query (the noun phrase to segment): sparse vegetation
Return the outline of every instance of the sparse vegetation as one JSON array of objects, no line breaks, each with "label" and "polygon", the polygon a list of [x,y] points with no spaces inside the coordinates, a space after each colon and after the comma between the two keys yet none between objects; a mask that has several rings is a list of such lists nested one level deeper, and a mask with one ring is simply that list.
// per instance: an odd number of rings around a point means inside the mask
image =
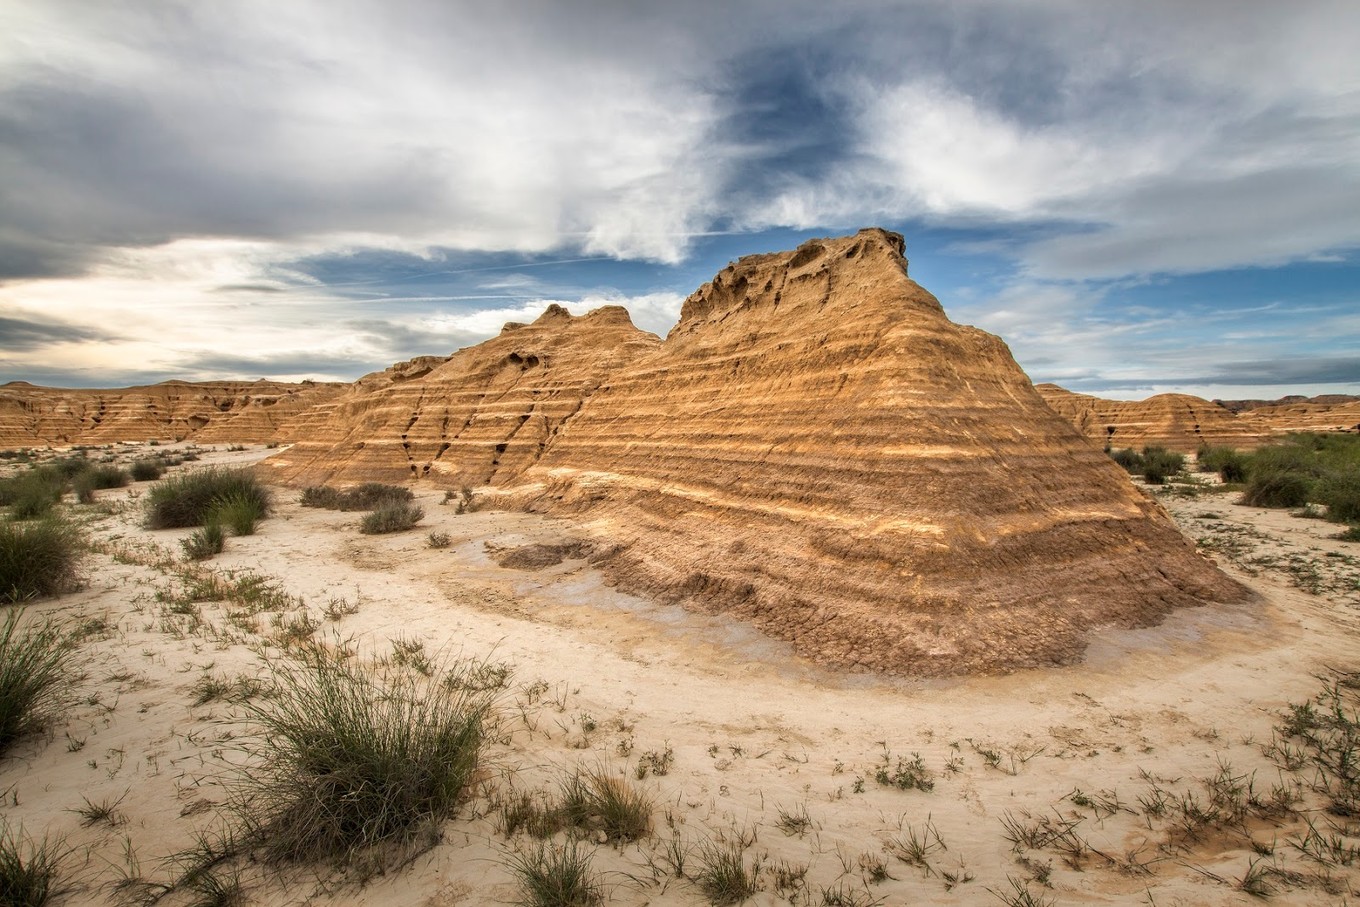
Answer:
[{"label": "sparse vegetation", "polygon": [[420,507],[407,503],[393,503],[383,505],[363,516],[360,522],[359,531],[364,534],[384,534],[412,529],[425,515]]},{"label": "sparse vegetation", "polygon": [[414,500],[413,492],[408,488],[387,484],[369,482],[361,484],[350,489],[342,490],[327,486],[312,486],[304,489],[299,500],[303,506],[344,511],[372,511],[390,504],[403,504]]},{"label": "sparse vegetation", "polygon": [[692,877],[711,905],[731,905],[740,903],[753,896],[758,889],[760,862],[758,858],[748,864],[745,857],[745,849],[739,840],[724,842],[704,841],[700,847],[696,859],[697,866]]},{"label": "sparse vegetation", "polygon": [[21,602],[66,591],[75,584],[77,569],[85,553],[85,545],[77,529],[69,523],[54,516],[44,520],[22,523],[0,521],[0,602],[7,603]]},{"label": "sparse vegetation", "polygon": [[52,623],[20,628],[22,612],[11,610],[0,627],[0,755],[22,737],[44,730],[65,709],[70,687],[69,642],[59,626]]},{"label": "sparse vegetation", "polygon": [[135,460],[130,467],[130,474],[132,479],[139,482],[152,481],[161,478],[165,471],[163,464],[158,460],[149,458]]},{"label": "sparse vegetation", "polygon": [[591,854],[580,850],[575,840],[568,840],[559,847],[545,841],[525,852],[510,857],[509,865],[519,884],[520,896],[518,903],[524,907],[591,907],[604,902],[604,891],[591,867]]},{"label": "sparse vegetation", "polygon": [[0,903],[8,907],[43,907],[58,893],[58,878],[66,852],[63,843],[46,838],[39,842],[32,841],[22,832],[5,827],[0,833]]},{"label": "sparse vegetation", "polygon": [[210,468],[165,478],[152,487],[148,496],[146,526],[153,529],[197,527],[213,521],[214,514],[224,503],[252,501],[260,516],[268,515],[270,502],[269,492],[249,469]]},{"label": "sparse vegetation", "polygon": [[181,545],[185,555],[188,559],[197,561],[206,559],[222,552],[225,545],[225,532],[221,524],[216,522],[212,522],[197,530],[181,541]]},{"label": "sparse vegetation", "polygon": [[220,525],[230,529],[235,536],[248,536],[254,534],[257,522],[264,517],[267,500],[258,495],[245,493],[239,490],[227,493],[216,500],[208,517],[208,525]]},{"label": "sparse vegetation", "polygon": [[653,802],[648,794],[621,776],[613,775],[603,768],[574,773],[562,784],[560,811],[564,824],[580,829],[603,832],[608,839],[618,841],[635,841],[645,836],[651,831]]},{"label": "sparse vegetation", "polygon": [[302,647],[292,659],[275,663],[269,695],[245,707],[263,731],[251,748],[260,764],[246,771],[236,810],[250,840],[257,842],[263,856],[270,861],[332,861],[343,865],[366,853],[382,865],[389,849],[399,853],[424,849],[435,841],[438,825],[452,814],[478,766],[491,707],[488,695],[468,692],[441,677],[427,679],[405,671],[374,672],[338,650],[315,644]]},{"label": "sparse vegetation", "polygon": [[31,520],[48,515],[60,500],[67,482],[66,476],[51,464],[33,468],[0,482],[0,506],[9,506],[11,518],[18,520]]}]

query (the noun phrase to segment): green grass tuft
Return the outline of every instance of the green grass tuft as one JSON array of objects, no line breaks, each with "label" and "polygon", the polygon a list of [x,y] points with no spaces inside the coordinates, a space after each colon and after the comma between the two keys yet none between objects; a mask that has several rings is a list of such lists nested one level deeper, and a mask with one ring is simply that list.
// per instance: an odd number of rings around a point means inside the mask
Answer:
[{"label": "green grass tuft", "polygon": [[86,551],[79,532],[73,525],[51,517],[45,520],[24,523],[0,522],[0,602],[13,603],[57,594],[75,586],[77,568]]},{"label": "green grass tuft", "polygon": [[544,842],[526,853],[517,854],[511,857],[509,865],[519,884],[520,894],[518,902],[523,907],[592,907],[604,902],[604,892],[590,865],[592,853],[581,853],[575,840],[568,840],[561,848]]},{"label": "green grass tuft", "polygon": [[360,522],[359,531],[364,534],[383,534],[408,530],[414,527],[424,516],[423,510],[418,506],[407,503],[395,503],[383,505],[364,516]]},{"label": "green grass tuft", "polygon": [[57,625],[49,623],[20,630],[21,611],[11,611],[0,626],[0,755],[24,736],[44,730],[64,710],[69,692],[69,641]]},{"label": "green grass tuft", "polygon": [[247,468],[209,468],[194,472],[175,475],[160,481],[150,489],[148,496],[146,527],[154,529],[195,527],[210,522],[214,513],[223,502],[245,500],[254,502],[261,517],[269,513],[270,494],[255,475]]},{"label": "green grass tuft", "polygon": [[146,481],[153,481],[161,478],[165,471],[165,467],[159,460],[147,458],[134,461],[130,467],[131,478],[135,481],[141,482]]},{"label": "green grass tuft", "polygon": [[220,523],[212,522],[192,533],[180,543],[187,559],[197,561],[204,560],[222,552],[225,546],[225,530]]},{"label": "green grass tuft", "polygon": [[408,503],[414,499],[413,492],[408,488],[387,484],[368,482],[350,489],[342,490],[327,486],[312,486],[304,489],[299,502],[304,506],[344,511],[374,510],[386,505]]},{"label": "green grass tuft", "polygon": [[237,491],[233,491],[217,499],[209,516],[209,524],[219,524],[230,529],[236,536],[248,536],[254,534],[257,522],[264,517],[267,501],[262,501],[258,496]]},{"label": "green grass tuft", "polygon": [[342,652],[316,645],[302,647],[294,659],[275,663],[272,686],[264,698],[245,707],[262,731],[251,748],[258,764],[246,772],[237,811],[252,839],[268,861],[328,861],[347,865],[360,856],[384,862],[376,848],[406,852],[434,844],[436,827],[454,813],[477,767],[492,706],[489,695],[469,693],[437,672],[430,680],[398,669],[377,675]]},{"label": "green grass tuft", "polygon": [[61,842],[44,838],[40,843],[29,840],[20,829],[16,834],[7,827],[0,834],[0,903],[6,907],[42,907],[58,894],[58,879],[63,861],[67,853]]}]

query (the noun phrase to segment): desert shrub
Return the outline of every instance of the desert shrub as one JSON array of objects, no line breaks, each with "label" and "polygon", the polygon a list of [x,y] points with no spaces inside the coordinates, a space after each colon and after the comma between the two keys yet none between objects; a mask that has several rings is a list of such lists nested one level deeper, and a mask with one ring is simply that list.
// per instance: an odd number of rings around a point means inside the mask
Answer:
[{"label": "desert shrub", "polygon": [[95,490],[123,487],[130,483],[130,475],[119,467],[109,465],[101,465],[90,468],[79,474],[72,481],[72,487],[80,503],[93,503]]},{"label": "desert shrub", "polygon": [[1225,483],[1240,483],[1247,480],[1248,456],[1234,448],[1223,446],[1205,446],[1200,449],[1197,460],[1199,470],[1205,472],[1216,472]]},{"label": "desert shrub", "polygon": [[580,829],[604,833],[608,839],[616,841],[633,841],[644,837],[651,831],[653,803],[650,795],[624,777],[610,774],[603,768],[586,772],[577,772],[567,778],[563,785],[559,814],[564,824]]},{"label": "desert shrub", "polygon": [[228,527],[236,536],[246,536],[254,534],[257,522],[264,517],[262,501],[256,496],[235,491],[217,499],[209,516],[208,523]]},{"label": "desert shrub", "polygon": [[1151,484],[1164,484],[1167,478],[1181,472],[1184,466],[1184,455],[1159,446],[1148,446],[1143,449],[1141,473],[1146,481]]},{"label": "desert shrub", "polygon": [[592,854],[580,852],[576,841],[572,838],[559,848],[545,842],[527,852],[512,856],[508,865],[519,883],[520,895],[519,903],[525,907],[593,907],[604,902],[603,890],[590,866]]},{"label": "desert shrub", "polygon": [[304,506],[347,511],[376,510],[386,505],[408,503],[415,497],[410,489],[399,486],[369,482],[342,491],[325,485],[305,488],[299,502]]},{"label": "desert shrub", "polygon": [[13,832],[6,826],[0,834],[0,903],[8,907],[42,907],[58,894],[58,878],[65,851],[61,843],[45,838],[40,842],[31,841],[21,832]]},{"label": "desert shrub", "polygon": [[269,513],[270,496],[268,490],[248,468],[211,468],[176,475],[163,479],[151,488],[148,495],[146,527],[153,529],[194,527],[209,522],[215,510],[222,502],[237,499],[247,499],[255,502],[261,516]]},{"label": "desert shrub", "polygon": [[427,537],[427,543],[429,548],[436,549],[443,549],[449,547],[451,543],[451,538],[449,534],[445,532],[431,531]]},{"label": "desert shrub", "polygon": [[1329,473],[1320,480],[1316,489],[1316,500],[1328,507],[1327,518],[1337,522],[1360,523],[1360,471],[1339,471]]},{"label": "desert shrub", "polygon": [[71,650],[65,635],[56,624],[49,623],[20,630],[21,611],[14,610],[7,615],[0,629],[0,755],[22,737],[45,729],[63,710],[69,690],[69,655]]},{"label": "desert shrub", "polygon": [[0,602],[12,603],[60,593],[74,585],[77,568],[84,554],[84,546],[78,530],[70,524],[54,518],[24,523],[0,522]]},{"label": "desert shrub", "polygon": [[220,553],[224,550],[225,542],[225,531],[221,523],[211,522],[194,532],[180,542],[186,557],[191,560],[203,560]]},{"label": "desert shrub", "polygon": [[89,469],[92,465],[83,452],[79,454],[55,459],[44,465],[43,469],[51,471],[65,481],[69,481]]},{"label": "desert shrub", "polygon": [[250,839],[270,861],[332,861],[345,864],[362,855],[382,855],[374,847],[409,853],[412,847],[433,845],[438,825],[452,815],[478,767],[491,705],[490,695],[466,692],[443,671],[428,679],[408,671],[391,670],[378,674],[334,647],[304,646],[292,660],[274,663],[271,690],[245,707],[262,732],[249,747],[257,762],[244,772],[236,810]]},{"label": "desert shrub", "polygon": [[697,868],[692,877],[712,905],[729,905],[741,903],[754,895],[758,889],[759,863],[748,867],[744,857],[744,851],[739,842],[720,844],[705,840],[699,851]]},{"label": "desert shrub", "polygon": [[0,505],[9,506],[11,518],[23,520],[35,519],[49,514],[64,492],[67,480],[59,471],[47,465],[31,469],[0,482]]},{"label": "desert shrub", "polygon": [[1108,453],[1115,462],[1131,474],[1139,473],[1143,467],[1143,457],[1134,450],[1125,448],[1112,450]]},{"label": "desert shrub", "polygon": [[1306,477],[1297,473],[1272,471],[1260,472],[1253,469],[1241,502],[1250,506],[1291,508],[1304,506],[1308,501],[1311,484]]},{"label": "desert shrub", "polygon": [[164,473],[165,469],[162,463],[155,459],[138,459],[130,465],[130,473],[133,480],[138,481],[153,481],[159,479]]},{"label": "desert shrub", "polygon": [[425,515],[420,507],[407,503],[393,503],[384,505],[364,515],[360,522],[359,531],[365,534],[383,534],[412,529]]}]

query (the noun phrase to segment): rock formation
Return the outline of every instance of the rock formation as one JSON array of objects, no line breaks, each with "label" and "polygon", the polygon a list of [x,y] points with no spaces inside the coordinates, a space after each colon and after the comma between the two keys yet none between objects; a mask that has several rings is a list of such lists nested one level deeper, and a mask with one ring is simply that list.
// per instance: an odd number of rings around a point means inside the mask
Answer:
[{"label": "rock formation", "polygon": [[[1198,556],[1161,509],[1133,487],[1121,470],[1044,403],[999,338],[949,321],[936,299],[907,276],[901,236],[870,229],[849,237],[808,242],[792,252],[744,257],[688,298],[679,322],[659,349],[621,361],[537,457],[492,503],[569,517],[595,544],[596,560],[620,587],[742,617],[824,664],[898,674],[950,674],[1065,662],[1081,657],[1088,631],[1101,625],[1143,626],[1178,606],[1242,598],[1250,594]],[[508,381],[504,336],[474,351],[494,397]],[[483,468],[461,474],[499,485],[504,473]]]},{"label": "rock formation", "polygon": [[44,445],[97,444],[155,439],[190,439],[210,441],[265,442],[287,437],[287,425],[295,415],[340,392],[342,386],[309,382],[298,384],[266,381],[198,382],[171,381],[158,384],[118,389],[59,389],[38,387],[22,381],[0,385],[0,448]]},{"label": "rock formation", "polygon": [[1036,388],[1047,404],[1089,438],[1102,446],[1139,449],[1149,444],[1193,454],[1202,444],[1223,445],[1246,449],[1258,446],[1269,433],[1261,425],[1245,421],[1224,407],[1195,396],[1180,394],[1161,394],[1139,401],[1116,401],[1072,392],[1052,384],[1039,384]]},{"label": "rock formation", "polygon": [[295,427],[300,442],[264,462],[269,479],[299,485],[369,481],[398,482],[426,475],[452,487],[507,483],[539,458],[565,421],[575,414],[608,376],[657,347],[660,339],[633,326],[626,309],[611,305],[577,318],[554,304],[531,325],[507,324],[498,337],[443,359],[426,357],[365,377],[341,397],[303,417]]},{"label": "rock formation", "polygon": [[1258,406],[1242,412],[1238,417],[1244,424],[1261,433],[1279,435],[1291,432],[1360,432],[1360,401],[1343,399],[1336,402],[1320,402],[1310,401]]}]

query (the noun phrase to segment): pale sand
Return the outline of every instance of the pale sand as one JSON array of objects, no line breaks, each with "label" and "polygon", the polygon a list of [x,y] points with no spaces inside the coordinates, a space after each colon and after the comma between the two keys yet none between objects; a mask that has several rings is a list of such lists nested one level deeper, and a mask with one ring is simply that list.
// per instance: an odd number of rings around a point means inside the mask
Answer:
[{"label": "pale sand", "polygon": [[[510,741],[492,747],[486,784],[444,829],[444,842],[387,876],[327,892],[307,870],[246,874],[250,904],[463,905],[515,903],[516,889],[504,858],[528,840],[498,835],[490,792],[553,786],[570,767],[603,765],[630,774],[643,751],[674,750],[670,774],[640,782],[657,797],[656,838],[641,844],[598,848],[594,859],[615,904],[703,904],[694,883],[668,875],[662,854],[673,823],[690,843],[754,828],[749,856],[808,868],[803,894],[777,893],[771,873],[750,904],[823,903],[823,888],[859,891],[862,904],[1000,904],[990,892],[1030,875],[1002,833],[1006,813],[1085,816],[1078,832],[1100,853],[1122,862],[1134,851],[1150,872],[1122,871],[1094,853],[1075,871],[1054,851],[1030,851],[1033,867],[1052,861],[1051,890],[1032,882],[1032,891],[1061,903],[1246,904],[1256,900],[1233,886],[1257,857],[1241,834],[1214,834],[1192,848],[1164,853],[1165,826],[1128,811],[1101,819],[1065,798],[1074,791],[1113,791],[1133,811],[1152,774],[1170,791],[1195,791],[1225,763],[1267,790],[1281,775],[1261,751],[1281,710],[1314,694],[1326,667],[1360,668],[1360,600],[1354,590],[1310,596],[1273,570],[1254,576],[1224,564],[1264,596],[1258,605],[1182,610],[1157,628],[1099,635],[1082,665],[981,678],[904,682],[827,672],[743,625],[617,594],[581,559],[538,570],[501,569],[484,548],[570,539],[570,526],[526,514],[455,513],[436,490],[417,491],[427,517],[417,530],[388,536],[360,536],[357,515],[301,508],[293,492],[279,490],[277,513],[208,564],[219,570],[252,570],[277,579],[317,617],[333,598],[359,605],[358,613],[322,623],[317,635],[353,637],[366,652],[388,653],[390,638],[420,639],[431,653],[493,657],[516,669],[503,701]],[[87,589],[33,605],[29,617],[104,618],[117,631],[82,645],[81,702],[50,738],[23,742],[0,765],[5,821],[33,835],[63,835],[74,848],[72,905],[113,903],[112,886],[134,861],[144,877],[164,878],[161,862],[211,823],[240,732],[221,703],[191,708],[189,689],[202,672],[258,674],[262,662],[247,644],[166,632],[154,593],[169,582],[163,571],[97,554],[89,561]],[[1271,537],[1261,543],[1360,554],[1360,545],[1330,541],[1331,524],[1238,507],[1221,495],[1169,503],[1195,535],[1209,521],[1250,523]],[[91,537],[134,548],[152,542],[178,555],[183,531],[143,531],[136,501],[117,507],[147,485],[98,493],[116,511],[92,521]],[[885,745],[895,757],[919,753],[934,776],[933,792],[903,791],[878,785],[872,775]],[[892,857],[884,844],[930,818],[948,848],[931,854],[931,876]],[[1317,870],[1286,843],[1302,826],[1251,822],[1254,839],[1275,844],[1278,866],[1302,872]],[[95,803],[119,798],[124,824],[82,827],[82,796]],[[1276,904],[1347,903],[1344,895],[1277,885]],[[804,836],[786,835],[776,824],[780,812],[804,808],[814,825]],[[867,882],[860,855],[885,860],[890,879]],[[249,463],[268,453],[258,448],[204,459]],[[227,628],[222,603],[203,604],[203,620]],[[1343,889],[1360,885],[1354,865],[1331,871]],[[941,874],[963,869],[976,878],[948,891]],[[428,548],[430,530],[450,533],[450,548]],[[539,679],[548,689],[533,705],[527,691]],[[1000,753],[1000,768],[988,767],[979,749]],[[583,735],[586,714],[599,726]]]}]

